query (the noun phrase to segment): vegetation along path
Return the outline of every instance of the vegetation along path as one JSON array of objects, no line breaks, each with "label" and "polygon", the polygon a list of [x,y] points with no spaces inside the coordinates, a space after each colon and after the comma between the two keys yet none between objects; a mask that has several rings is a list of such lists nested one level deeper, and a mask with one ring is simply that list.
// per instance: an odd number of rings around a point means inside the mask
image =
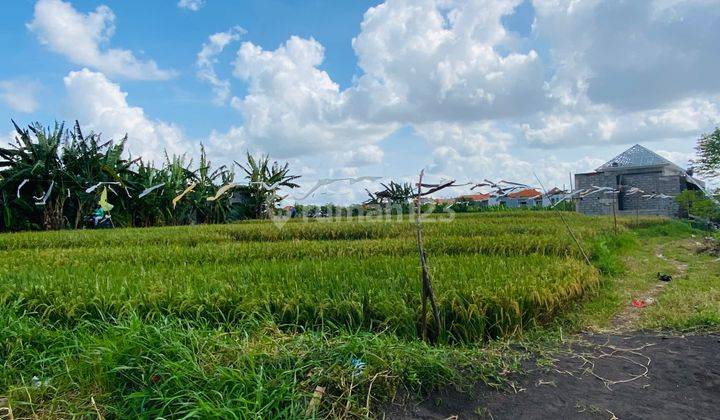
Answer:
[{"label": "vegetation along path", "polygon": [[[420,403],[390,405],[387,410],[389,418],[525,418],[674,419],[683,418],[714,419],[720,417],[717,399],[720,394],[720,271],[716,256],[699,254],[702,240],[700,232],[692,232],[676,225],[640,231],[638,247],[627,251],[624,261],[626,269],[622,275],[610,279],[598,298],[584,305],[570,322],[583,330],[580,334],[567,335],[548,333],[549,343],[535,350],[535,357],[524,362],[519,374],[511,374],[508,385],[500,389],[477,383],[470,392],[448,389],[434,393]],[[633,299],[650,304],[642,308],[631,305]],[[658,273],[672,275],[670,282],[658,278]]]}]

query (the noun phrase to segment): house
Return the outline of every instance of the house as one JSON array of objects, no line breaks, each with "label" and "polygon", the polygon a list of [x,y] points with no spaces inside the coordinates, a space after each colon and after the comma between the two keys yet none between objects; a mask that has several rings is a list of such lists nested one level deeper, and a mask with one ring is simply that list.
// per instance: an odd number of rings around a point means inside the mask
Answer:
[{"label": "house", "polygon": [[437,198],[433,200],[436,205],[452,205],[458,203],[473,206],[483,206],[494,205],[494,196],[490,194],[471,194],[459,196],[455,198]]},{"label": "house", "polygon": [[543,200],[543,194],[534,188],[528,188],[513,192],[503,196],[498,197],[498,204],[502,205],[509,208],[516,208],[542,206]]},{"label": "house", "polygon": [[476,206],[488,206],[492,198],[492,194],[474,194],[470,195],[464,195],[456,198],[456,202],[467,203],[465,204]]},{"label": "house", "polygon": [[[704,183],[692,176],[692,171],[687,171],[638,143],[591,172],[575,174],[575,190],[597,187],[611,187],[619,192],[615,194],[599,193],[576,200],[576,210],[581,213],[591,215],[605,215],[613,213],[613,209],[620,214],[638,214],[676,217],[680,216],[680,208],[674,198],[685,190],[704,190]],[[631,194],[630,188],[638,188],[644,192]]]},{"label": "house", "polygon": [[548,191],[543,197],[542,204],[544,207],[548,207],[555,206],[559,202],[563,200],[568,196],[568,192],[557,187],[554,187]]},{"label": "house", "polygon": [[437,205],[441,205],[445,206],[454,204],[456,200],[455,198],[435,198],[434,200],[434,204]]}]

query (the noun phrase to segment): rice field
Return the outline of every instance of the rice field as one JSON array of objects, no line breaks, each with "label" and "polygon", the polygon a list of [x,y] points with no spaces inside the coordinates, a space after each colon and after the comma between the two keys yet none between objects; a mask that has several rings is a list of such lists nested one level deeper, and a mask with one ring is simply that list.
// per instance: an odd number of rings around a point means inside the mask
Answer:
[{"label": "rice field", "polygon": [[[313,383],[322,383],[344,396],[338,377],[347,372],[347,359],[364,357],[371,373],[389,369],[422,386],[444,376],[435,357],[455,357],[419,342],[420,274],[413,220],[336,220],[290,221],[280,228],[269,222],[159,228],[0,234],[0,362],[6,368],[0,375],[0,395],[9,394],[18,412],[43,411],[51,417],[101,412],[112,417],[257,416],[295,417],[308,415]],[[457,215],[453,221],[435,217],[424,222],[425,243],[442,321],[441,346],[475,346],[490,339],[508,336],[546,322],[599,287],[602,276],[597,267],[587,264],[555,214],[540,212]],[[600,236],[612,231],[612,220],[566,214],[583,247],[591,253]],[[53,386],[32,386],[33,376],[51,378]],[[351,401],[345,407],[363,407],[365,401]],[[370,377],[356,381],[367,389]],[[322,415],[338,415],[329,406]],[[375,392],[384,392],[379,380]],[[412,352],[415,361],[404,360]]]},{"label": "rice field", "polygon": [[[119,318],[135,313],[145,320],[161,315],[221,323],[270,318],[281,327],[321,329],[325,326],[391,332],[408,339],[417,337],[420,301],[417,251],[412,220],[368,222],[324,221],[288,223],[280,229],[270,223],[246,223],[230,225],[100,231],[7,234],[0,238],[0,305],[20,304],[25,311],[53,322],[73,323],[80,319]],[[596,269],[584,263],[577,247],[556,220],[543,215],[528,214],[518,217],[495,214],[425,224],[426,245],[438,296],[445,341],[471,342],[505,335],[551,317],[565,305],[597,287],[600,277]],[[586,242],[605,228],[605,224],[576,217],[572,218],[579,236]]]}]

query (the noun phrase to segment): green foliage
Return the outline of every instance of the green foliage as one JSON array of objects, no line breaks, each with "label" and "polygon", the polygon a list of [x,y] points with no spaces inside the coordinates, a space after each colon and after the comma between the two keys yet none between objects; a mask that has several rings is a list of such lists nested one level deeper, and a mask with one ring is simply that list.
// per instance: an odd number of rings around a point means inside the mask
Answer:
[{"label": "green foliage", "polygon": [[[202,145],[197,167],[186,155],[167,157],[160,167],[142,161],[125,157],[125,138],[118,142],[102,140],[97,133],[84,134],[77,122],[71,131],[57,124],[51,130],[36,123],[24,130],[15,125],[16,133],[15,142],[6,148],[0,148],[0,230],[50,230],[82,227],[84,221],[97,208],[99,196],[104,187],[87,190],[98,183],[105,183],[109,190],[108,199],[113,205],[112,217],[116,226],[138,226],[178,225],[198,223],[220,223],[236,218],[258,217],[254,203],[252,212],[239,211],[231,205],[227,197],[235,191],[251,190],[264,212],[278,203],[277,189],[282,187],[293,188],[298,186],[290,181],[298,178],[288,174],[288,165],[269,164],[267,157],[251,162],[254,174],[248,177],[249,181],[261,181],[275,185],[271,193],[259,184],[234,185],[215,201],[206,199],[216,195],[221,186],[233,183],[235,172],[224,166],[213,168]],[[172,200],[191,185],[195,186],[176,204]],[[161,186],[143,197],[138,196],[144,189]],[[49,198],[43,203],[38,198],[47,194]]]},{"label": "green foliage", "polygon": [[[99,411],[105,418],[249,418],[366,417],[399,389],[415,392],[426,391],[444,384],[468,385],[477,379],[499,384],[503,379],[497,372],[513,366],[512,353],[506,350],[502,354],[478,347],[463,349],[430,346],[424,343],[403,341],[391,334],[373,334],[364,332],[287,334],[271,322],[247,322],[225,325],[221,330],[205,322],[189,322],[166,316],[148,322],[133,314],[116,322],[81,322],[73,326],[58,325],[50,329],[38,318],[18,316],[12,308],[2,307],[0,311],[0,358],[4,363],[0,375],[0,386],[16,418],[96,418]],[[313,392],[319,386],[325,387],[325,396],[309,409]],[[366,363],[366,368],[359,372],[351,362],[354,357]],[[41,386],[32,386],[32,376],[37,376]]]},{"label": "green foliage", "polygon": [[271,214],[271,210],[284,198],[278,195],[278,191],[281,187],[290,188],[296,188],[300,186],[294,182],[301,177],[297,175],[291,175],[288,162],[282,165],[277,162],[270,163],[269,156],[264,155],[257,159],[248,152],[246,154],[246,164],[242,164],[235,162],[245,173],[245,177],[248,183],[246,204],[249,213],[247,218],[254,218],[259,219],[268,218]]},{"label": "green foliage", "polygon": [[369,198],[364,205],[386,210],[387,206],[391,206],[390,210],[391,214],[407,214],[412,213],[414,208],[411,204],[411,198],[416,196],[417,192],[413,188],[411,184],[406,182],[402,183],[392,181],[388,184],[381,183],[383,190],[373,193],[366,189]]},{"label": "green foliage", "polygon": [[[43,228],[50,229],[62,227],[64,221],[62,211],[67,191],[72,181],[65,169],[59,152],[66,133],[63,125],[55,124],[54,129],[46,129],[38,124],[31,125],[24,131],[13,122],[17,133],[15,143],[6,148],[0,148],[0,188],[2,192],[3,228]],[[55,194],[40,207],[34,197],[43,197],[52,184]],[[17,196],[22,185],[22,195]]]},{"label": "green foliage", "polygon": [[619,235],[603,234],[595,236],[591,241],[591,259],[594,265],[606,276],[618,276],[624,272],[624,266],[620,256],[625,252],[635,246],[636,242],[633,237],[628,233],[624,233]]},{"label": "green foliage", "polygon": [[695,190],[686,190],[674,198],[678,203],[685,214],[694,216],[711,221],[720,221],[720,207],[710,198],[706,197],[703,192]]},{"label": "green foliage", "polygon": [[720,273],[718,269],[717,254],[708,249],[704,252],[699,252],[698,247],[688,245],[703,239],[698,238],[688,241],[689,234],[682,236],[678,236],[671,241],[666,238],[661,238],[657,246],[666,257],[671,259],[669,266],[663,271],[673,275],[673,280],[664,287],[662,292],[657,298],[657,304],[650,306],[644,311],[640,326],[644,328],[686,330],[708,330],[717,331],[720,326]]},{"label": "green foliage", "polygon": [[[289,221],[280,229],[268,221],[249,221],[232,224],[134,229],[25,232],[0,235],[0,387],[17,417],[90,417],[98,411],[107,418],[339,417],[371,415],[380,403],[400,390],[424,391],[451,383],[461,386],[480,380],[497,384],[514,365],[513,352],[487,339],[511,336],[548,322],[602,287],[598,269],[587,265],[554,212],[524,212],[453,215],[428,217],[423,228],[445,334],[434,347],[418,341],[420,298],[414,224],[409,216],[390,222],[378,219]],[[621,239],[611,238],[612,220],[567,213],[566,217],[586,249],[602,234],[606,250],[619,249],[629,221],[621,220]],[[310,403],[316,386],[325,387],[325,396],[316,404]],[[352,364],[355,358],[366,364],[363,370]],[[38,376],[41,385],[32,387],[32,376]]]},{"label": "green foliage", "polygon": [[650,221],[640,225],[635,231],[636,235],[646,238],[653,237],[661,237],[678,238],[700,233],[700,231],[694,229],[688,221],[682,220],[676,220],[661,222],[649,220]]},{"label": "green foliage", "polygon": [[[72,323],[79,319],[123,317],[131,311],[150,319],[162,314],[222,323],[250,318],[273,318],[278,324],[317,328],[328,325],[354,329],[387,330],[406,338],[416,338],[420,294],[414,292],[417,286],[417,259],[412,220],[397,221],[289,222],[280,230],[270,223],[249,222],[240,224],[168,229],[61,232],[42,234],[23,233],[0,237],[0,305],[23,301],[25,310],[43,314],[48,319]],[[597,286],[599,278],[595,269],[584,264],[578,250],[556,218],[536,211],[509,216],[501,213],[459,218],[453,221],[429,220],[424,229],[447,338],[443,340],[470,342],[503,335],[536,323]],[[576,216],[571,218],[578,236],[586,243],[608,225],[606,220]]]},{"label": "green foliage", "polygon": [[693,162],[698,165],[698,171],[707,176],[714,177],[720,175],[720,128],[716,128],[712,133],[704,134],[698,141],[696,148],[696,152],[699,158]]}]

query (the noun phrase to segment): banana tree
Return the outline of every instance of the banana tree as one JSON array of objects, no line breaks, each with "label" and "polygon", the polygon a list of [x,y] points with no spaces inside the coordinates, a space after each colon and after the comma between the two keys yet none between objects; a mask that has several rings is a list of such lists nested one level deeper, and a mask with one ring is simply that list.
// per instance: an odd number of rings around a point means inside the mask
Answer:
[{"label": "banana tree", "polygon": [[67,218],[72,221],[76,229],[83,217],[97,205],[98,195],[102,190],[96,186],[103,184],[115,184],[118,189],[113,189],[118,211],[122,213],[121,209],[128,209],[131,186],[128,181],[132,178],[133,171],[131,167],[138,162],[122,158],[126,141],[126,137],[116,143],[111,140],[102,142],[99,134],[93,133],[84,135],[77,121],[68,141],[62,147],[61,160],[67,177],[71,182],[69,187],[73,190],[70,195],[72,199],[66,209]]},{"label": "banana tree", "polygon": [[5,148],[0,148],[0,191],[2,196],[3,228],[12,230],[32,228],[57,229],[65,225],[63,209],[67,196],[69,179],[64,169],[58,153],[60,147],[67,135],[63,124],[55,124],[52,129],[46,129],[39,124],[29,125],[27,129],[22,129],[13,121],[16,132],[14,142]]},{"label": "banana tree", "polygon": [[221,221],[225,221],[229,208],[229,203],[227,199],[212,200],[208,201],[208,197],[214,197],[221,186],[232,182],[234,175],[224,164],[213,171],[212,165],[207,156],[204,146],[200,144],[200,158],[198,168],[194,171],[191,179],[195,186],[192,192],[187,196],[187,203],[192,210],[193,221],[197,223],[216,223]]},{"label": "banana tree", "polygon": [[269,217],[271,212],[283,198],[277,194],[280,188],[296,188],[300,187],[294,181],[300,178],[300,175],[290,175],[289,162],[282,165],[275,161],[271,164],[268,155],[263,155],[258,159],[254,158],[249,152],[246,152],[246,165],[235,162],[244,172],[248,183],[247,194],[248,192],[248,207],[251,213],[251,217],[260,219]]}]

